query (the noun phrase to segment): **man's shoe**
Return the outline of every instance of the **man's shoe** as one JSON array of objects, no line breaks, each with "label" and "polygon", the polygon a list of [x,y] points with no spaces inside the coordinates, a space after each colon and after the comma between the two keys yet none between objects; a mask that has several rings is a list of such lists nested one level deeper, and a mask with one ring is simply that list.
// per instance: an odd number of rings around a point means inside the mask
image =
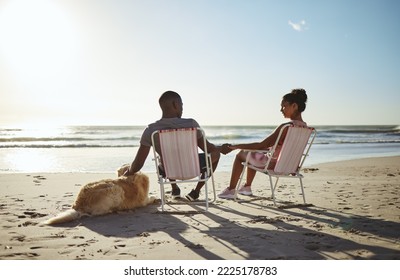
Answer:
[{"label": "man's shoe", "polygon": [[176,199],[181,197],[180,192],[181,194],[179,187],[174,188],[172,189],[172,193],[171,194],[172,198]]},{"label": "man's shoe", "polygon": [[198,192],[194,190],[192,190],[187,196],[186,194],[186,198],[190,201],[194,201],[198,199],[199,197],[199,192]]}]

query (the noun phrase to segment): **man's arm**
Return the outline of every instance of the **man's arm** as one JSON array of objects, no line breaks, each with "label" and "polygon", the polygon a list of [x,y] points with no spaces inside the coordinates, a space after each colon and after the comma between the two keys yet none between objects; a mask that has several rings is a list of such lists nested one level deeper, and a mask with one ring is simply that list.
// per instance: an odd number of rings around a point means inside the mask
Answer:
[{"label": "man's arm", "polygon": [[150,146],[145,146],[141,144],[135,157],[129,168],[124,174],[124,176],[127,176],[132,175],[136,173],[141,170],[148,155],[150,151]]},{"label": "man's arm", "polygon": [[[223,153],[224,155],[232,151],[229,147],[231,145],[229,144],[224,144],[220,146],[217,146],[211,143],[207,140],[206,139],[207,150],[210,154],[211,153],[215,151],[218,151],[219,153]],[[203,142],[203,138],[199,138],[198,140],[198,144],[200,148],[204,151]]]}]

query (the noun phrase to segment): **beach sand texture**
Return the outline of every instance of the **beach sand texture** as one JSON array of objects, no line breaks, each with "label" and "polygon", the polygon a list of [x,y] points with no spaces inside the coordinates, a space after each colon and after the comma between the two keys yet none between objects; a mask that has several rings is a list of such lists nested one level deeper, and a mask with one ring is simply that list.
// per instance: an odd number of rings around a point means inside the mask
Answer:
[{"label": "beach sand texture", "polygon": [[[285,207],[275,208],[270,198],[270,191],[266,176],[258,174],[253,185],[254,197],[240,196],[240,202],[217,199],[216,204],[210,205],[209,212],[197,212],[204,207],[188,204],[172,204],[166,208],[171,213],[160,213],[156,204],[132,211],[93,217],[84,217],[76,221],[56,226],[42,226],[41,222],[70,207],[81,187],[86,183],[108,178],[115,178],[116,174],[62,173],[18,174],[0,174],[0,260],[22,260],[67,260],[82,259],[101,260],[138,259],[147,260],[208,259],[213,260],[230,259],[234,260],[247,259],[255,260],[262,259],[400,259],[400,157],[384,157],[321,164],[305,170],[305,189],[308,206],[303,208],[296,203],[302,202],[299,188],[296,180],[282,180],[280,185],[285,185],[277,193],[277,198],[286,201],[294,201],[294,205],[280,202]],[[221,191],[228,184],[230,173],[216,171],[215,176],[217,192]],[[150,177],[150,194],[159,197],[159,191],[154,172]],[[183,194],[189,193],[190,187],[181,187]]]}]

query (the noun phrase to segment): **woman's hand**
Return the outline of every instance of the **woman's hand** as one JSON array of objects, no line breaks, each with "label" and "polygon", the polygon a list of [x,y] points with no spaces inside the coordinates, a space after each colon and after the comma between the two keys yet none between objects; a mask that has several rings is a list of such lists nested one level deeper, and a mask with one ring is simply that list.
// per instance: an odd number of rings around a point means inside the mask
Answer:
[{"label": "woman's hand", "polygon": [[231,145],[227,143],[226,143],[222,145],[221,146],[221,150],[220,150],[222,154],[226,155],[227,154],[231,152],[233,150],[229,147],[231,147]]}]

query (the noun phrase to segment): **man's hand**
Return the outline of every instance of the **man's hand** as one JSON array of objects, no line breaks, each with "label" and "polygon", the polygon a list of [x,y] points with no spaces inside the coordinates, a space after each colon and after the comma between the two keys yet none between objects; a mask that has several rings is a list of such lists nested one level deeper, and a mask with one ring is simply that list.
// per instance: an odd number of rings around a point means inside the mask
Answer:
[{"label": "man's hand", "polygon": [[126,177],[133,175],[132,173],[131,175],[130,168],[129,166],[123,174],[123,176],[127,176]]},{"label": "man's hand", "polygon": [[222,145],[221,146],[221,150],[220,148],[221,153],[225,155],[231,152],[233,150],[231,149],[230,148],[231,145],[227,143],[226,143]]}]

